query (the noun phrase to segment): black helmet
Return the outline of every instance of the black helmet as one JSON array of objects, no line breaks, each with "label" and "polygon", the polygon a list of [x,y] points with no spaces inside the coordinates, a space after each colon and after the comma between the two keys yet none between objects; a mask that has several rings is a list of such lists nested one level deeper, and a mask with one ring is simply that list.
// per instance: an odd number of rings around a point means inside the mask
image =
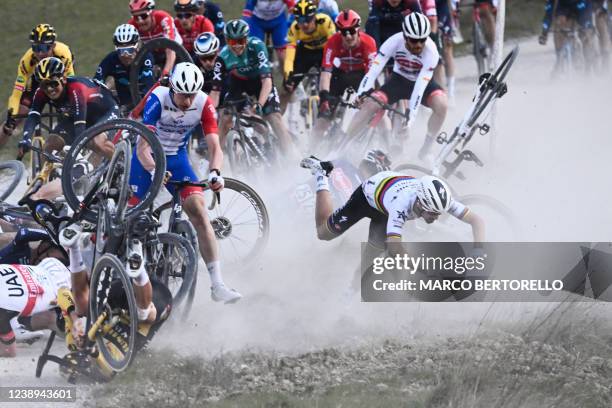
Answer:
[{"label": "black helmet", "polygon": [[65,66],[63,62],[59,58],[55,57],[48,57],[43,59],[36,65],[35,70],[35,77],[37,81],[48,80],[54,78],[63,78],[65,71]]},{"label": "black helmet", "polygon": [[47,24],[39,24],[31,31],[30,38],[31,43],[40,43],[51,44],[55,42],[57,36],[55,30],[51,25]]},{"label": "black helmet", "polygon": [[367,172],[369,176],[383,171],[387,171],[391,170],[391,161],[386,153],[381,150],[377,149],[372,149],[367,152],[363,160],[361,161],[359,166],[361,170]]},{"label": "black helmet", "polygon": [[174,6],[174,10],[177,12],[197,12],[199,9],[199,7],[196,0],[175,0]]}]

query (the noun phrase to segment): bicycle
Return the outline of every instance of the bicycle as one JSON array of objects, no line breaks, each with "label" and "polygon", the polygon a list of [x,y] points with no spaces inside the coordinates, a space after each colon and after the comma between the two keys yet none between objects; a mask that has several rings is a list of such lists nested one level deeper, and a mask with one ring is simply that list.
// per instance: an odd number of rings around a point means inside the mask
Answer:
[{"label": "bicycle", "polygon": [[484,35],[480,14],[480,11],[476,6],[473,11],[472,49],[477,65],[478,75],[479,77],[489,70],[489,59],[491,52]]},{"label": "bicycle", "polygon": [[[470,106],[461,122],[454,130],[449,138],[442,132],[436,139],[437,143],[444,145],[434,161],[431,172],[435,176],[440,175],[445,178],[455,175],[462,180],[464,176],[456,170],[463,161],[473,161],[480,167],[484,166],[482,162],[472,150],[466,150],[466,145],[470,142],[476,131],[479,131],[481,135],[486,135],[490,130],[490,126],[484,122],[492,108],[496,100],[504,96],[508,90],[505,79],[518,55],[519,49],[517,45],[505,58],[493,74],[485,74],[481,76]],[[446,160],[453,151],[457,156],[452,162]]]},{"label": "bicycle", "polygon": [[228,154],[230,165],[235,175],[242,175],[246,176],[253,175],[255,168],[270,168],[274,166],[277,157],[275,149],[277,142],[266,121],[260,117],[255,115],[245,113],[243,108],[244,104],[249,104],[250,98],[246,95],[245,97],[230,101],[226,100],[221,108],[223,110],[223,114],[232,116],[232,124],[226,136],[226,146],[225,150]]},{"label": "bicycle", "polygon": [[318,94],[320,70],[313,67],[306,73],[295,74],[291,76],[293,80],[304,80],[300,83],[303,84],[304,90],[306,97],[301,103],[300,110],[300,114],[305,120],[305,127],[307,131],[312,132],[318,113],[319,96]]},{"label": "bicycle", "polygon": [[208,208],[210,221],[219,244],[221,259],[230,264],[237,266],[246,267],[256,260],[263,252],[268,242],[270,229],[268,212],[263,200],[250,186],[238,180],[231,178],[224,178],[223,202],[212,191],[208,182],[172,181],[167,182],[175,187],[172,195],[172,199],[159,207],[153,212],[154,216],[159,219],[164,211],[171,209],[168,225],[168,232],[173,232],[185,237],[190,241],[195,249],[199,248],[196,232],[189,221],[182,219],[182,207],[180,203],[180,188],[191,186],[201,187],[205,194],[205,201],[211,203]]},{"label": "bicycle", "polygon": [[4,202],[15,190],[15,189],[22,179],[25,172],[25,167],[22,162],[15,160],[11,160],[0,163],[0,202]]},{"label": "bicycle", "polygon": [[[349,135],[345,133],[343,138],[339,141],[334,150],[334,156],[347,156],[349,145],[351,148],[351,152],[350,156],[362,157],[368,149],[373,147],[372,144],[378,132],[385,149],[388,151],[391,145],[391,141],[387,132],[379,132],[378,126],[386,111],[403,118],[405,126],[409,118],[409,113],[399,111],[391,105],[382,102],[369,94],[363,96],[376,102],[381,108],[374,114],[365,127],[360,130],[354,135]],[[359,106],[355,104],[347,104],[347,106],[359,110]]]},{"label": "bicycle", "polygon": [[560,28],[555,32],[562,37],[562,45],[556,52],[556,63],[554,71],[554,75],[565,75],[580,71],[584,64],[582,60],[582,45],[576,34],[575,27],[570,28]]}]

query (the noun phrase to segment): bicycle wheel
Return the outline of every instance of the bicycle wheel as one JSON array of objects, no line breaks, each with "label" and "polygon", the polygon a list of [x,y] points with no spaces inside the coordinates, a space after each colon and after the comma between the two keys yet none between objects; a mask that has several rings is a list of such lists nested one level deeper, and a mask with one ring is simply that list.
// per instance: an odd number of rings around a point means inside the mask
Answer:
[{"label": "bicycle wheel", "polygon": [[[31,157],[30,180],[32,180],[38,175],[42,168],[42,156],[40,152],[33,149],[30,151]],[[41,150],[43,149],[43,145],[40,137],[35,137],[32,141],[32,146],[36,149]]]},{"label": "bicycle wheel", "polygon": [[[418,165],[408,164],[401,164],[395,167],[394,171],[401,172],[406,175],[412,176],[415,178],[419,178],[428,175],[432,175],[432,171],[424,167]],[[436,176],[446,182],[447,185],[451,191],[452,195],[454,196],[456,195],[456,191],[444,177]]]},{"label": "bicycle wheel", "polygon": [[227,135],[227,147],[226,151],[228,152],[230,166],[234,175],[248,175],[252,165],[251,157],[244,144],[241,132],[234,130],[230,130]]},{"label": "bicycle wheel", "polygon": [[22,162],[15,160],[11,160],[0,163],[0,201],[6,200],[13,192],[23,177],[26,168]]},{"label": "bicycle wheel", "polygon": [[139,82],[139,78],[142,66],[148,53],[161,49],[170,49],[176,53],[176,63],[183,62],[193,62],[193,61],[190,55],[183,46],[175,41],[165,38],[157,38],[144,43],[140,48],[133,62],[130,67],[129,77],[130,83],[130,91],[133,105],[135,106],[139,103],[143,96],[140,91]]},{"label": "bicycle wheel", "polygon": [[147,265],[148,270],[170,290],[173,300],[173,307],[180,307],[186,298],[192,287],[197,269],[197,260],[194,248],[188,239],[174,233],[159,233],[156,241],[149,243]]},{"label": "bicycle wheel", "polygon": [[[226,263],[243,266],[255,260],[264,250],[268,242],[270,226],[268,212],[262,199],[252,188],[240,181],[230,178],[225,178],[225,187],[221,194],[221,201],[208,214],[217,239],[222,261]],[[205,193],[205,199],[207,203],[212,203],[214,193],[208,189]]]},{"label": "bicycle wheel", "polygon": [[482,83],[480,87],[481,91],[478,97],[479,100],[475,108],[473,113],[467,121],[467,127],[471,128],[478,119],[482,113],[492,100],[497,97],[506,90],[504,81],[517,56],[520,48],[517,45],[505,58],[493,74]]},{"label": "bicycle wheel", "polygon": [[97,345],[105,360],[113,370],[118,372],[126,369],[134,358],[138,322],[136,304],[132,284],[121,262],[115,255],[105,254],[96,262],[91,275],[89,301],[90,322],[92,326],[101,320],[95,335]]},{"label": "bicycle wheel", "polygon": [[[100,162],[93,171],[83,176],[73,176],[75,165],[80,159],[81,154],[98,134],[105,133],[113,135],[117,132],[121,132],[121,140],[129,140],[131,146],[135,146],[140,137],[144,139],[150,146],[156,165],[151,185],[137,204],[125,210],[125,217],[129,217],[143,209],[150,207],[162,184],[166,166],[165,154],[159,140],[152,131],[142,124],[128,119],[116,119],[91,127],[84,131],[71,147],[64,161],[62,176],[62,186],[67,203],[75,211],[81,211],[84,219],[91,222],[95,222],[97,218],[97,205],[92,198],[101,186],[109,165],[109,160],[98,156]],[[85,185],[83,192],[77,192],[74,187],[78,185]]]},{"label": "bicycle wheel", "polygon": [[132,149],[129,140],[121,140],[115,147],[115,151],[109,164],[105,179],[108,184],[108,197],[114,199],[116,203],[115,223],[123,223],[127,206],[129,187],[129,179],[131,164]]},{"label": "bicycle wheel", "polygon": [[199,267],[199,247],[197,233],[190,221],[181,219],[176,221],[174,225],[173,232],[174,232],[185,238],[191,243],[194,250],[195,258],[195,269],[192,283],[184,305],[182,315],[184,321],[187,318],[191,310],[195,296]]}]

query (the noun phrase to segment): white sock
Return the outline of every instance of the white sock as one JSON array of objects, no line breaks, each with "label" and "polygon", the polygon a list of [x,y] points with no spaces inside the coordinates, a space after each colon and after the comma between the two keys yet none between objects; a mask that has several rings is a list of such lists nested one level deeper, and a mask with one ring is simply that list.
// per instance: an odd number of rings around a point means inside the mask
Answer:
[{"label": "white sock", "polygon": [[219,285],[224,285],[223,278],[222,280],[221,272],[220,261],[215,261],[207,263],[207,267],[210,277],[211,283],[213,287]]},{"label": "white sock", "polygon": [[80,246],[77,244],[68,250],[69,254],[69,269],[71,273],[78,273],[84,271],[85,269]]},{"label": "white sock", "polygon": [[447,86],[448,96],[450,97],[454,97],[455,89],[455,77],[453,76],[448,76],[447,79]]},{"label": "white sock", "polygon": [[329,178],[326,176],[322,174],[316,176],[316,184],[317,184],[316,188],[316,192],[325,190],[326,191],[330,191],[329,184]]}]

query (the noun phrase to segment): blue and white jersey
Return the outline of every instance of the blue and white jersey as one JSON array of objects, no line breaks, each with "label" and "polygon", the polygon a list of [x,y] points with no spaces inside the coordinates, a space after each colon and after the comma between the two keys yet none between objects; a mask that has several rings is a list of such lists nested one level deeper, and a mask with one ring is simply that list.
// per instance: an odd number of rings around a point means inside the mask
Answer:
[{"label": "blue and white jersey", "polygon": [[180,149],[185,147],[188,142],[194,128],[201,123],[204,134],[217,133],[216,111],[207,94],[201,91],[198,92],[190,108],[185,111],[180,110],[173,101],[168,87],[158,86],[151,94],[147,100],[143,114],[143,123],[155,127],[160,141],[166,155],[176,155]]},{"label": "blue and white jersey", "polygon": [[293,0],[247,0],[243,12],[243,16],[248,18],[254,15],[255,16],[263,20],[273,20],[285,12],[289,6],[293,6]]}]

